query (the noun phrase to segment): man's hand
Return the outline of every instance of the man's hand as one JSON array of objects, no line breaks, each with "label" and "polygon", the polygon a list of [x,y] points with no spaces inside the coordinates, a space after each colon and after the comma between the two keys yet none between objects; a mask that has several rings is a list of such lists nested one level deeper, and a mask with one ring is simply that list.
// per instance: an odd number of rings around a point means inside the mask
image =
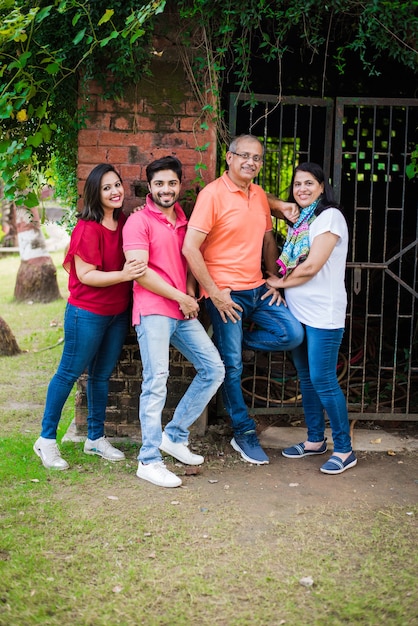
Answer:
[{"label": "man's hand", "polygon": [[281,210],[283,217],[293,224],[297,221],[300,215],[300,211],[299,207],[296,203],[286,202],[282,202],[282,206]]},{"label": "man's hand", "polygon": [[279,305],[283,303],[286,307],[287,305],[284,299],[276,288],[269,283],[274,282],[281,280],[278,277],[274,276],[269,278],[266,282],[266,286],[270,289],[261,297],[261,300],[264,300],[270,297],[269,306],[276,304],[276,306],[281,306]]},{"label": "man's hand", "polygon": [[243,311],[241,306],[233,301],[230,295],[232,289],[226,288],[222,290],[218,290],[215,294],[209,294],[212,301],[218,310],[221,316],[223,322],[227,322],[229,318],[234,324],[242,318],[238,313]]},{"label": "man's hand", "polygon": [[182,312],[185,318],[188,319],[197,318],[200,308],[198,302],[194,297],[184,294],[184,298],[179,304],[179,308]]},{"label": "man's hand", "polygon": [[281,200],[271,193],[267,193],[267,196],[272,215],[279,219],[285,219],[292,223],[292,224],[296,222],[299,217],[300,213],[300,209],[296,203],[289,202]]}]

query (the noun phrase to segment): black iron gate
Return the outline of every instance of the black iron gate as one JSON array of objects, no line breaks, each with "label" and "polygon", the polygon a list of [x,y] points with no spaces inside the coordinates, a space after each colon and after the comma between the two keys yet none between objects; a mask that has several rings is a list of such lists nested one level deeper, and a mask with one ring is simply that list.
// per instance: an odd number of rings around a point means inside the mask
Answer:
[{"label": "black iron gate", "polygon": [[[338,371],[340,383],[345,392],[351,419],[418,420],[418,284],[417,265],[418,243],[418,179],[408,180],[404,171],[418,142],[418,100],[401,99],[345,98],[330,99],[283,97],[278,103],[277,96],[232,94],[230,101],[230,130],[232,135],[249,132],[258,136],[265,143],[265,162],[258,182],[266,189],[285,198],[294,166],[308,160],[320,163],[331,180],[348,222],[351,236],[346,278],[349,301],[345,336],[341,350]],[[244,363],[243,388],[252,413],[302,413],[296,374],[289,358],[280,353],[259,354]]]}]

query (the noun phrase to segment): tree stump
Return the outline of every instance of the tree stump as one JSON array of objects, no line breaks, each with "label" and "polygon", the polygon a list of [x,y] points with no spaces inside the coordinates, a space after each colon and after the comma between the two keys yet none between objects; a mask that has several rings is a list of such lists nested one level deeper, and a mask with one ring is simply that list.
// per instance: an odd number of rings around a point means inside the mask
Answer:
[{"label": "tree stump", "polygon": [[13,334],[10,328],[6,322],[0,317],[0,356],[12,356],[21,353],[21,351]]},{"label": "tree stump", "polygon": [[45,240],[41,230],[38,210],[34,207],[30,210],[23,208],[19,208],[16,213],[16,218],[21,264],[18,271],[15,285],[14,296],[17,301],[27,301],[47,303],[61,298],[57,280],[56,269],[47,250]]},{"label": "tree stump", "polygon": [[58,287],[56,269],[50,257],[39,257],[28,261],[22,260],[17,274],[16,279],[14,294],[15,299],[20,302],[29,300],[33,302],[47,303],[62,298]]}]

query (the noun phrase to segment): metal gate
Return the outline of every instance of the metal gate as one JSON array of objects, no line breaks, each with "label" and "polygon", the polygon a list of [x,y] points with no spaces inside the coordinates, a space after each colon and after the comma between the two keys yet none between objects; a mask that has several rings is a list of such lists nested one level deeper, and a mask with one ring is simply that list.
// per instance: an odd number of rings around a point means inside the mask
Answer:
[{"label": "metal gate", "polygon": [[[346,396],[351,419],[389,420],[393,421],[418,420],[418,289],[417,263],[418,243],[418,180],[407,180],[405,169],[418,142],[418,101],[408,99],[339,98],[335,99],[284,97],[279,102],[277,96],[230,94],[230,130],[232,135],[249,132],[261,138],[265,148],[265,162],[258,181],[264,188],[285,198],[294,166],[308,160],[322,164],[332,183],[349,225],[350,243],[346,277],[348,301],[346,328],[338,365],[338,377]],[[251,413],[295,415],[302,412],[296,373],[288,356],[282,353],[258,354],[245,360],[242,385]]]}]

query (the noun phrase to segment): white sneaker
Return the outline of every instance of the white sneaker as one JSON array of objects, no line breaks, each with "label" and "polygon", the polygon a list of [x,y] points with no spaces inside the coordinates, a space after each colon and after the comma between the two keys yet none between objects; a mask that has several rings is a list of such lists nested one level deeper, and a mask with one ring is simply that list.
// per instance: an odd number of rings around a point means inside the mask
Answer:
[{"label": "white sneaker", "polygon": [[158,486],[170,488],[177,487],[182,484],[182,480],[175,474],[167,469],[163,461],[148,464],[144,464],[140,461],[138,465],[137,476]]},{"label": "white sneaker", "polygon": [[48,469],[65,470],[69,468],[68,464],[62,457],[56,442],[56,439],[50,439],[39,437],[33,447],[34,451],[40,458],[44,467]]},{"label": "white sneaker", "polygon": [[96,455],[100,456],[105,459],[111,461],[120,461],[125,459],[124,453],[112,446],[105,436],[104,436],[95,440],[91,440],[87,438],[84,447],[84,453],[91,455]]},{"label": "white sneaker", "polygon": [[175,443],[170,440],[167,435],[163,431],[161,445],[159,446],[161,450],[185,464],[190,465],[201,465],[204,461],[204,457],[200,455],[194,454],[190,451],[188,447],[188,443]]}]

